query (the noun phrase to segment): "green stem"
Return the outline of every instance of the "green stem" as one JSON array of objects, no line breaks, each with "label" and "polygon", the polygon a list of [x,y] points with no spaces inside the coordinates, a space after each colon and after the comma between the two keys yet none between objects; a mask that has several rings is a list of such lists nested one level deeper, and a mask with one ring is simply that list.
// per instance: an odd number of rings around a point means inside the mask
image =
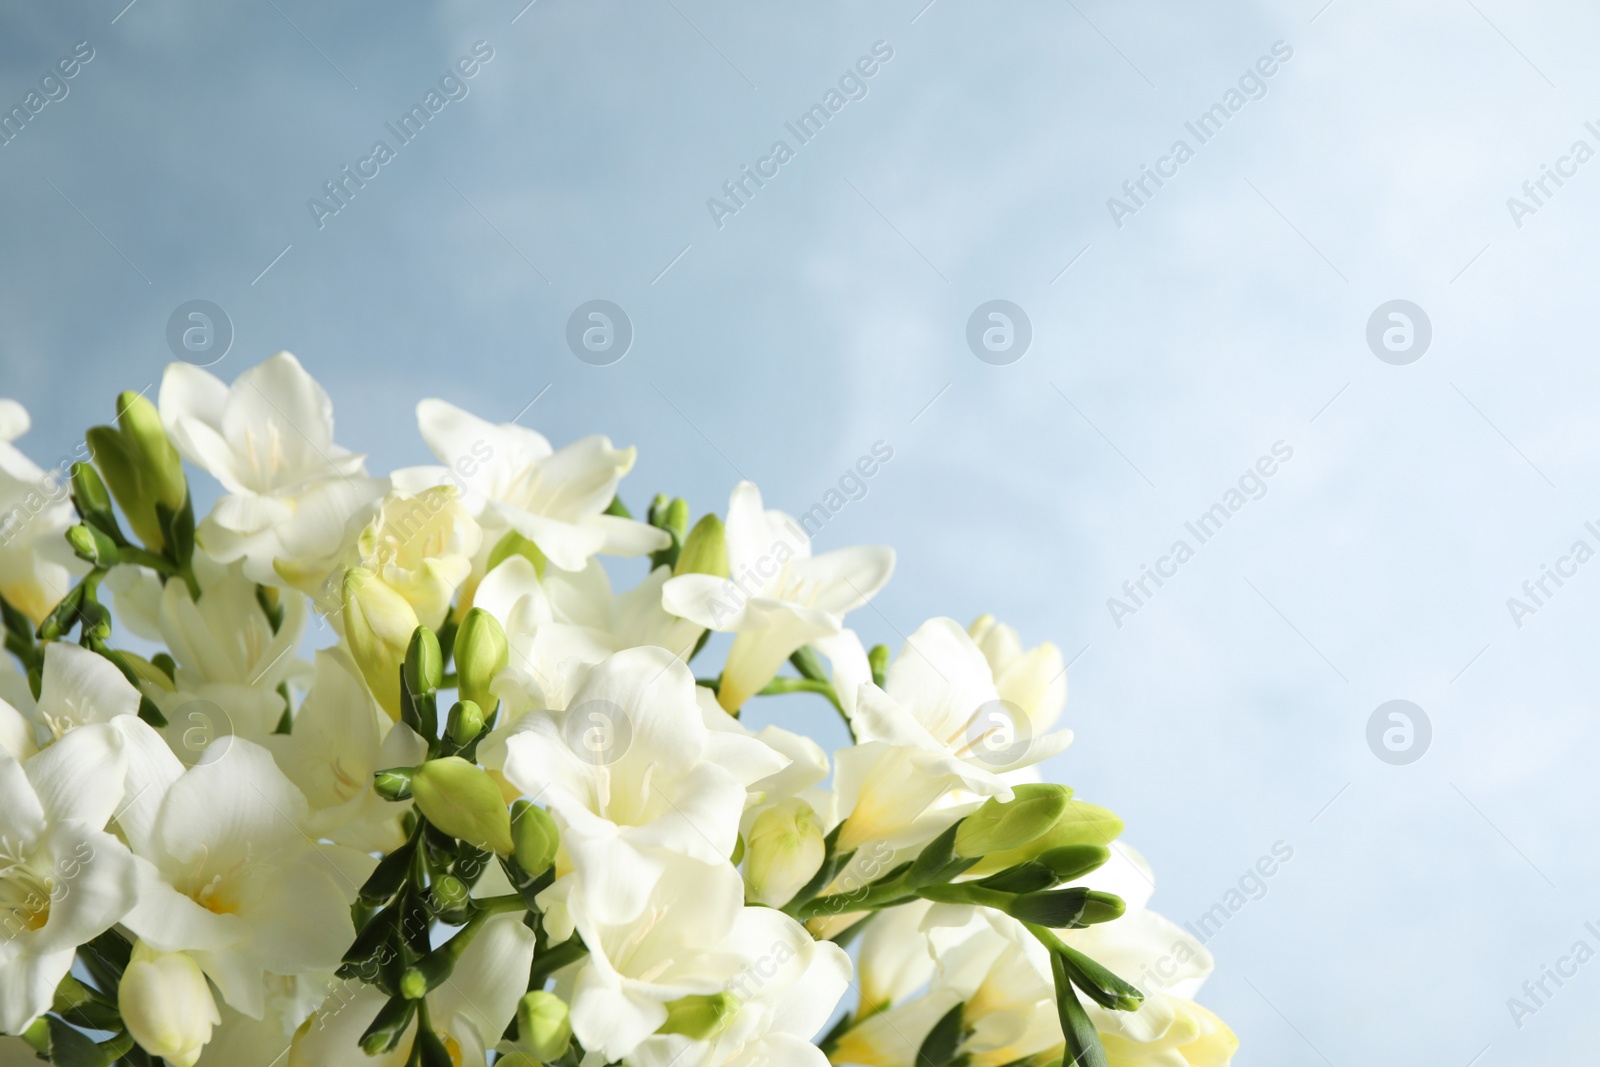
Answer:
[{"label": "green stem", "polygon": [[141,565],[164,575],[172,576],[179,573],[178,567],[170,560],[164,556],[131,545],[117,549],[119,562]]},{"label": "green stem", "polygon": [[543,989],[545,981],[555,972],[587,955],[588,950],[578,935],[574,935],[566,941],[550,948],[540,955],[536,956],[531,967],[528,985],[530,991]]}]

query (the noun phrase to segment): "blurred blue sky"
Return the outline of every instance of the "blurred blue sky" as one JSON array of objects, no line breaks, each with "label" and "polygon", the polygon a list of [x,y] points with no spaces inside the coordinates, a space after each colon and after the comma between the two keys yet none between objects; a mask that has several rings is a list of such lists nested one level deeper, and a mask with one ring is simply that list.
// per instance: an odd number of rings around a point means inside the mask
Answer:
[{"label": "blurred blue sky", "polygon": [[[968,0],[740,5],[693,0],[346,3],[7,3],[0,40],[0,105],[10,109],[83,40],[94,55],[0,152],[0,388],[36,416],[23,449],[48,466],[110,410],[115,391],[158,383],[173,309],[199,298],[223,307],[236,335],[215,371],[227,379],[280,348],[294,351],[334,395],[340,440],[383,470],[428,459],[410,413],[417,398],[438,395],[500,422],[519,414],[558,443],[595,431],[641,448],[624,497],[639,507],[659,488],[719,510],[740,475],[760,483],[770,506],[804,512],[880,439],[894,456],[820,534],[819,548],[886,541],[900,552],[896,579],[853,623],[870,642],[897,644],[928,615],[992,612],[1074,657],[1067,719],[1079,739],[1051,770],[1120,814],[1158,872],[1155,906],[1181,922],[1199,918],[1280,840],[1294,855],[1210,940],[1220,966],[1203,998],[1241,1034],[1240,1064],[1554,1064],[1592,1055],[1600,962],[1584,967],[1518,1028],[1506,1004],[1599,921],[1594,640],[1600,565],[1583,568],[1518,627],[1505,603],[1599,520],[1593,303],[1600,162],[1579,167],[1518,222],[1506,205],[1600,120],[1600,10],[1573,2],[978,3]],[[465,87],[321,228],[307,205],[480,42],[494,53]],[[1294,454],[1165,585],[1119,627],[1107,605],[1279,441]],[[637,334],[624,360],[601,368],[576,359],[563,340],[570,312],[597,297],[625,308]],[[1032,322],[1031,348],[1009,366],[980,362],[965,342],[968,316],[992,298],[1016,302]],[[1393,767],[1367,747],[1368,717],[1391,698],[1415,701],[1433,724],[1424,758]],[[1391,366],[1367,347],[1368,316],[1394,298],[1423,307],[1434,337],[1419,362]],[[879,42],[894,53],[808,145],[785,130]],[[796,155],[719,228],[706,202],[780,138]],[[1206,144],[1186,130],[1279,43],[1292,53]],[[1181,138],[1195,153],[1119,227],[1106,203]],[[788,697],[773,714],[839,739],[818,705]]]}]

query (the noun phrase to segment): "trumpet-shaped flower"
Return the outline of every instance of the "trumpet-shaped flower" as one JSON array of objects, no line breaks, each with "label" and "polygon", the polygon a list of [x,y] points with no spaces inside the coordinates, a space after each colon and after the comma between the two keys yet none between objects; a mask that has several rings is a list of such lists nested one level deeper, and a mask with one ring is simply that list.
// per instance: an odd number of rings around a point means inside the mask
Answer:
[{"label": "trumpet-shaped flower", "polygon": [[951,619],[935,618],[916,630],[889,668],[883,689],[869,682],[859,687],[852,723],[859,744],[838,754],[840,811],[849,813],[840,839],[841,847],[881,838],[898,847],[923,842],[990,795],[1009,800],[1012,790],[1004,776],[1062,750],[1072,740],[1070,730],[1040,735],[1027,710],[1001,697],[991,666],[972,638]]},{"label": "trumpet-shaped flower", "polygon": [[[1046,950],[1014,919],[986,909],[971,913],[969,923],[959,928],[940,928],[921,936],[907,922],[917,913],[908,913],[896,927],[897,942],[890,950],[903,948],[907,941],[931,951],[936,966],[927,992],[871,1014],[864,1007],[855,1026],[841,1036],[833,1061],[865,1064],[875,1067],[913,1067],[922,1041],[945,1014],[960,1004],[963,1038],[956,1053],[975,1067],[995,1067],[1061,1047],[1063,1040],[1057,1015],[1050,961]],[[900,993],[906,984],[896,976],[892,981]],[[886,942],[873,945],[875,954],[883,952]]]},{"label": "trumpet-shaped flower", "polygon": [[214,738],[233,734],[256,740],[274,733],[286,708],[277,687],[304,671],[305,663],[293,655],[301,637],[307,612],[304,597],[282,597],[276,628],[257,594],[257,584],[245,576],[241,564],[222,565],[197,552],[193,564],[201,595],[197,601],[182,580],[161,584],[151,570],[121,566],[112,571],[118,614],[137,635],[162,641],[175,659],[176,671],[170,687],[151,680],[141,686],[170,722],[164,733],[173,749],[187,763],[193,763]]},{"label": "trumpet-shaped flower", "polygon": [[137,716],[141,695],[114,664],[100,654],[73,644],[54,642],[46,646],[39,699],[32,711],[42,741],[58,740],[76,728],[93,723],[109,723],[120,716]]},{"label": "trumpet-shaped flower", "polygon": [[916,901],[885,910],[877,915],[862,934],[857,978],[860,991],[859,1016],[865,1017],[905,999],[928,982],[935,966],[930,944],[922,929],[923,923],[932,905],[925,901]]},{"label": "trumpet-shaped flower", "polygon": [[58,468],[46,473],[10,443],[27,432],[31,424],[27,411],[15,400],[0,399],[0,596],[35,622],[40,624],[70,587],[73,573],[82,569],[67,548],[62,536],[75,519],[68,499],[67,470]]},{"label": "trumpet-shaped flower", "polygon": [[733,940],[746,953],[743,965],[727,984],[728,1009],[716,1033],[706,1039],[680,1034],[656,1034],[643,1041],[628,1058],[637,1067],[752,1067],[773,1064],[789,1067],[824,1067],[828,1059],[810,1040],[825,1026],[850,983],[850,959],[835,943],[814,941],[798,923],[771,908],[746,907],[736,919]]},{"label": "trumpet-shaped flower", "polygon": [[0,808],[5,820],[0,835],[0,1032],[17,1034],[49,1007],[57,985],[71,968],[77,948],[124,919],[135,904],[135,859],[124,844],[104,829],[123,798],[127,762],[122,731],[104,723],[84,726],[22,762],[0,751]]},{"label": "trumpet-shaped flower", "polygon": [[784,660],[805,644],[840,634],[843,615],[865,604],[889,579],[895,562],[892,548],[859,546],[812,557],[809,536],[789,514],[764,508],[759,490],[750,482],[740,482],[732,492],[726,525],[729,578],[687,573],[669,580],[662,591],[666,610],[709,629],[736,634],[724,668],[718,696],[724,708],[735,710],[774,677]]},{"label": "trumpet-shaped flower", "polygon": [[563,848],[583,880],[587,911],[600,922],[623,923],[636,918],[660,870],[662,850],[672,850],[705,862],[724,864],[734,849],[749,784],[781,770],[788,760],[755,738],[735,729],[710,729],[697,698],[694,680],[684,663],[662,648],[643,647],[614,654],[595,667],[564,711],[530,711],[483,753],[486,765],[499,765],[507,782],[547,805],[560,826]]},{"label": "trumpet-shaped flower", "polygon": [[206,371],[185,363],[170,363],[162,380],[159,405],[163,424],[180,453],[219,480],[227,491],[196,532],[200,543],[212,557],[224,562],[244,561],[245,572],[254,582],[282,584],[275,563],[294,569],[337,552],[349,523],[384,492],[386,482],[365,476],[362,457],[334,444],[332,401],[292,355],[284,351],[242,373],[230,387]]},{"label": "trumpet-shaped flower", "polygon": [[508,665],[495,689],[514,714],[533,708],[565,709],[594,666],[616,652],[640,646],[660,646],[681,659],[689,655],[703,629],[667,613],[661,606],[660,590],[671,574],[667,567],[656,568],[636,589],[614,596],[604,570],[597,561],[576,572],[548,571],[541,580],[529,559],[515,554],[497,565],[478,586],[473,605],[492,614],[504,628],[511,651]]},{"label": "trumpet-shaped flower", "polygon": [[348,527],[335,552],[327,558],[278,563],[277,571],[290,585],[312,597],[320,613],[336,615],[340,602],[343,574],[352,566],[368,570],[409,603],[422,624],[436,630],[442,626],[455,594],[466,587],[482,544],[482,531],[463,505],[453,485],[421,487],[416,493],[394,491],[386,493],[365,525]]},{"label": "trumpet-shaped flower", "polygon": [[983,655],[991,670],[999,699],[1018,708],[1026,715],[1030,728],[1035,732],[1049,729],[1058,721],[1067,700],[1067,679],[1062,655],[1054,644],[1047,642],[1030,649],[1024,649],[1017,630],[985,614],[969,625],[968,633]]},{"label": "trumpet-shaped flower", "polygon": [[189,952],[233,1008],[258,1019],[263,1014],[265,974],[294,975],[334,970],[355,933],[347,906],[356,886],[349,873],[306,835],[308,808],[304,795],[284,776],[265,749],[240,737],[212,747],[200,763],[186,770],[170,752],[149,751],[129,772],[129,801],[118,816],[119,826],[138,859],[138,902],[124,924],[159,952]]},{"label": "trumpet-shaped flower", "polygon": [[576,930],[590,951],[570,976],[571,1026],[586,1050],[602,1053],[608,1062],[623,1059],[668,1020],[668,1004],[686,997],[722,993],[746,962],[734,935],[743,909],[743,882],[724,858],[708,864],[680,852],[662,852],[656,859],[659,876],[653,880],[640,912],[623,922],[610,922],[596,914],[591,905],[605,897],[590,891],[581,872],[558,880],[539,897],[552,939],[559,942]]},{"label": "trumpet-shaped flower", "polygon": [[427,743],[406,724],[392,722],[372,697],[346,652],[337,648],[317,651],[313,683],[295,717],[291,734],[262,738],[262,744],[272,752],[279,766],[311,805],[306,827],[314,837],[324,837],[362,851],[391,851],[405,839],[400,822],[410,806],[383,800],[373,789],[373,773],[389,767],[416,765],[426,759]]},{"label": "trumpet-shaped flower", "polygon": [[422,437],[445,466],[421,468],[395,473],[405,485],[452,483],[461,489],[470,511],[497,534],[509,528],[531,541],[549,562],[561,570],[580,571],[591,557],[600,553],[628,556],[642,555],[667,546],[671,537],[650,525],[606,513],[622,477],[632,468],[636,454],[634,448],[618,449],[604,436],[589,436],[556,451],[541,434],[514,424],[492,424],[437,398],[419,402],[416,414]]}]

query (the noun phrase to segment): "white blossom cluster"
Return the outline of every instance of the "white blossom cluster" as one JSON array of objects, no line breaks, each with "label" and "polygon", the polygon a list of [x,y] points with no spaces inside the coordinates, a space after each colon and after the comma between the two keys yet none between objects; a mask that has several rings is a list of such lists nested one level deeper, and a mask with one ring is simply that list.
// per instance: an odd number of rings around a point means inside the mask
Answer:
[{"label": "white blossom cluster", "polygon": [[[814,555],[806,533],[747,482],[691,527],[687,503],[660,496],[636,519],[617,496],[636,454],[598,435],[557,448],[530,428],[489,423],[438,399],[417,405],[419,430],[440,463],[376,476],[335,440],[330,398],[287,352],[224,381],[184,363],[168,367],[156,401],[124,392],[113,424],[88,431],[85,460],[53,478],[13,447],[29,422],[20,404],[0,400],[0,594],[7,656],[0,670],[0,1035],[0,1063],[256,1067],[630,1065],[637,1067],[1049,1067],[1056,1064],[1218,1067],[1238,1045],[1227,1026],[1192,1000],[1212,961],[1198,941],[1146,907],[1154,883],[1114,815],[1038,778],[1034,765],[1067,746],[1065,664],[1054,645],[1030,647],[995,619],[926,621],[893,657],[844,624],[890,580],[893,551],[859,546]],[[754,699],[810,693],[820,714],[843,716],[852,744],[830,755],[805,735],[740,719]],[[219,482],[223,493],[197,522],[183,461]],[[603,557],[644,557],[648,570],[631,588],[617,589]],[[715,631],[722,668],[698,679],[692,666]]]}]

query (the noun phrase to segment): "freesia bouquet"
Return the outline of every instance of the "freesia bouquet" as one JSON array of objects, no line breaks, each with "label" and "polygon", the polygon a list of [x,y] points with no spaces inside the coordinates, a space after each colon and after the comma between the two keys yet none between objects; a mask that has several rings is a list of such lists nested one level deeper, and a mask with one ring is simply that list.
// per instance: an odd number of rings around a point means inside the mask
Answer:
[{"label": "freesia bouquet", "polygon": [[[227,383],[186,363],[168,367],[156,401],[124,392],[111,425],[91,428],[77,460],[45,472],[9,444],[29,426],[20,404],[0,400],[0,590],[9,660],[0,676],[0,1026],[0,1063],[345,1067],[353,1065],[632,1067],[1012,1067],[1228,1064],[1237,1042],[1223,1023],[1191,1000],[1212,962],[1196,939],[1147,908],[1152,876],[1111,813],[1038,778],[1034,765],[1067,745],[1063,657],[992,619],[926,621],[893,657],[843,624],[891,578],[892,550],[867,546],[813,554],[805,527],[739,483],[725,511],[693,522],[686,501],[659,496],[635,519],[617,494],[635,452],[596,435],[557,449],[532,429],[489,423],[438,399],[417,406],[421,434],[441,463],[376,477],[334,440],[330,399],[292,355],[279,354]],[[829,756],[809,737],[740,719],[753,700],[806,693],[848,726],[852,744]],[[198,523],[182,460],[216,478],[223,493]],[[637,584],[618,590],[601,556],[648,558]],[[720,672],[692,669],[713,633],[731,635]],[[323,623],[326,647],[302,651]]]}]

